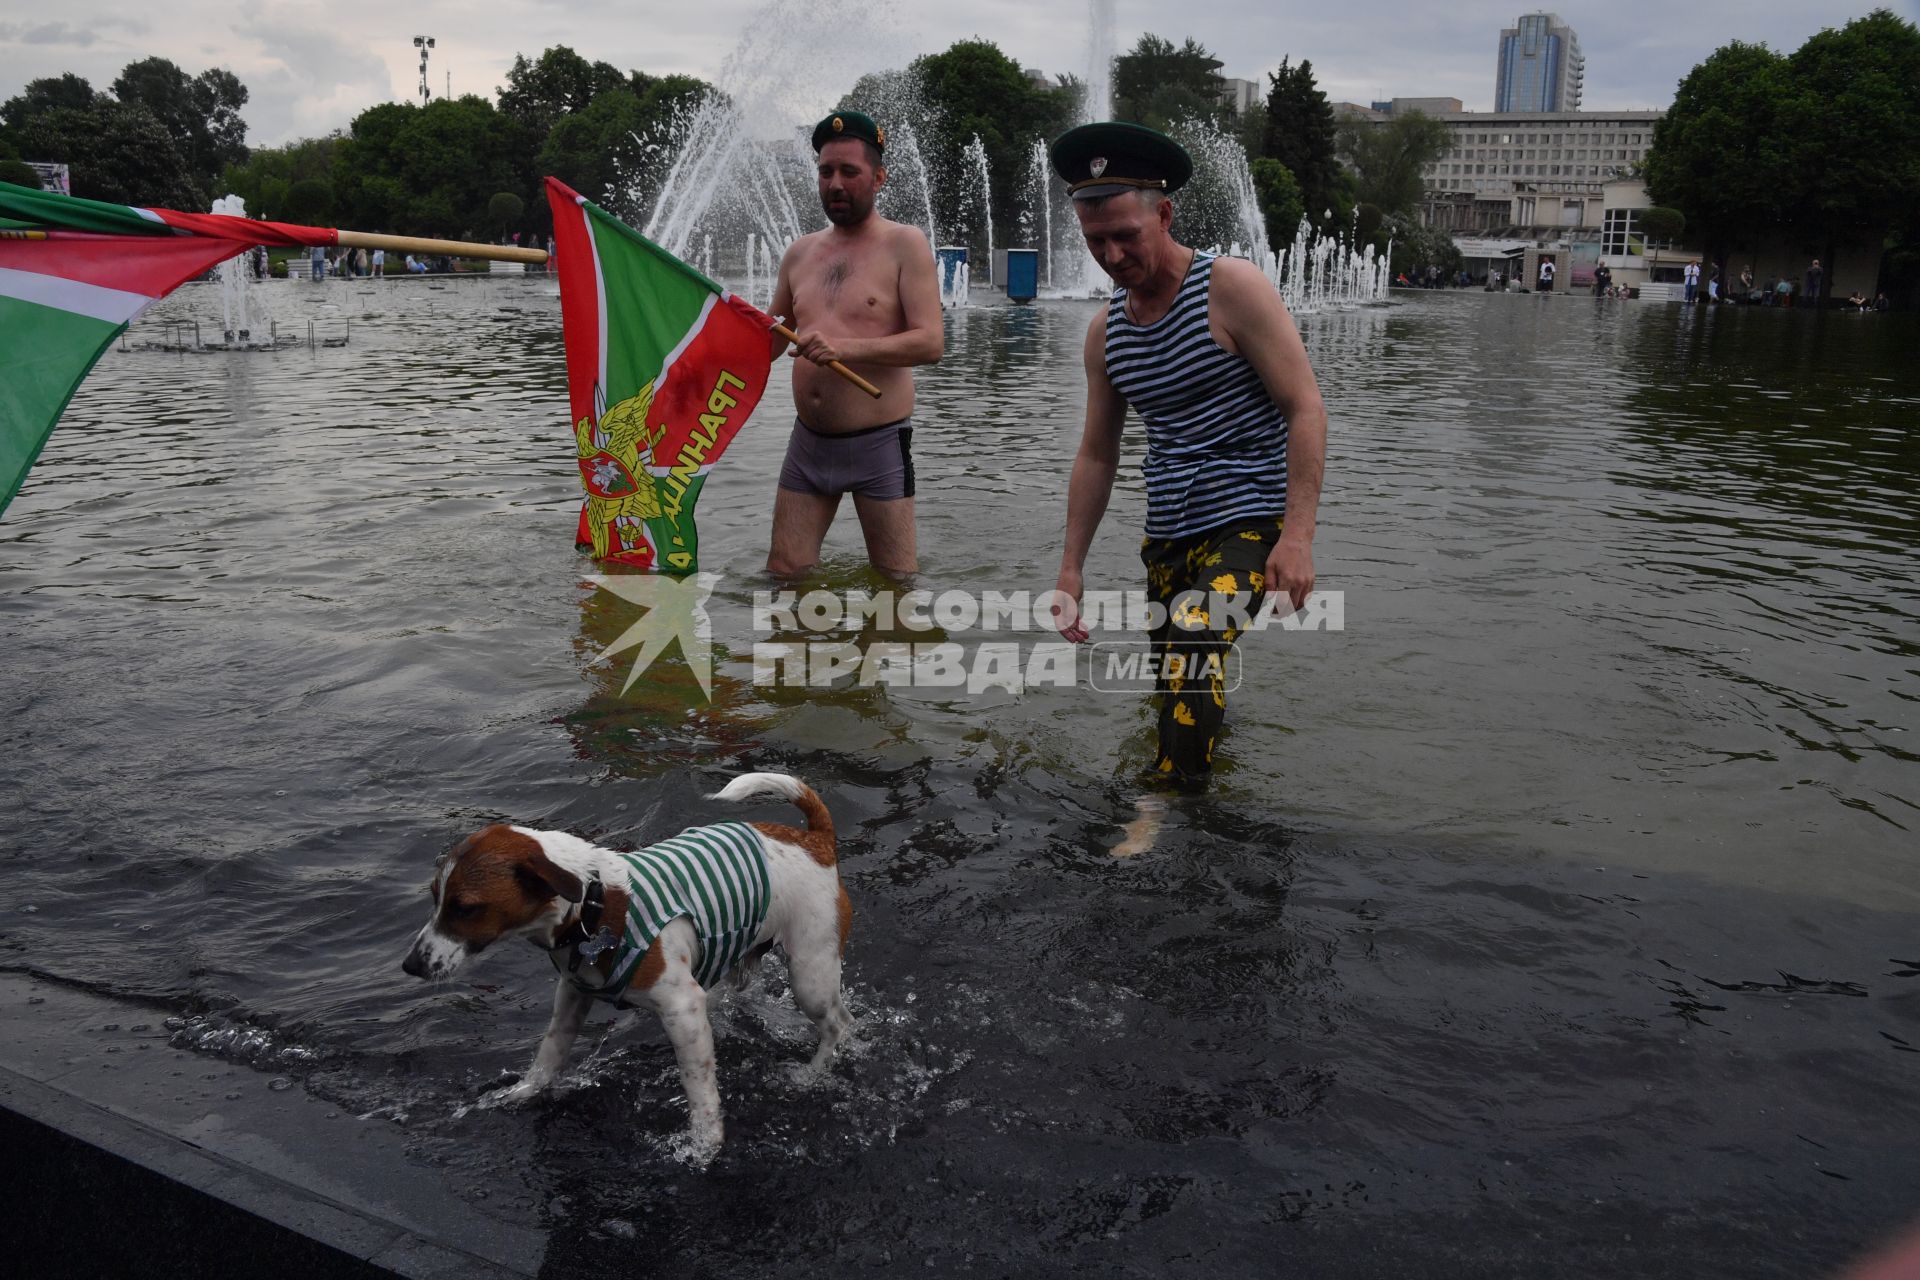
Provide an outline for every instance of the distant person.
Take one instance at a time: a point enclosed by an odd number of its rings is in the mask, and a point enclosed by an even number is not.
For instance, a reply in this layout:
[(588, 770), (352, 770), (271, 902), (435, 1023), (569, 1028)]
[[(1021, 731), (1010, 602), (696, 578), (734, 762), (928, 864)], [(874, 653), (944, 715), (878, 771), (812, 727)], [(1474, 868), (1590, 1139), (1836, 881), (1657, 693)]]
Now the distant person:
[(1823, 295), (1824, 274), (1819, 259), (1814, 258), (1806, 275), (1803, 301), (1817, 308)]
[(327, 265), (325, 251), (323, 247), (315, 245), (310, 249), (310, 279), (317, 282), (324, 279)]
[(1684, 301), (1689, 304), (1695, 303), (1700, 281), (1700, 265), (1697, 259), (1688, 263), (1684, 271)]
[(1740, 286), (1740, 300), (1744, 302), (1752, 302), (1757, 300), (1755, 296), (1753, 267), (1749, 263), (1742, 271), (1739, 276)]
[(1554, 262), (1548, 258), (1543, 258), (1539, 263), (1538, 290), (1542, 293), (1551, 293), (1553, 289), (1555, 270)]
[(1593, 292), (1596, 297), (1611, 297), (1611, 286), (1612, 280), (1610, 268), (1603, 263), (1595, 268), (1593, 280)]
[(1863, 311), (1868, 309), (1868, 300), (1857, 289), (1849, 295), (1848, 304), (1852, 309)]
[(1718, 304), (1721, 299), (1721, 269), (1717, 263), (1712, 267), (1708, 287), (1708, 299), (1710, 304)]
[(1887, 312), (1890, 308), (1890, 302), (1883, 290), (1877, 293), (1873, 306), (1876, 312)]
[(372, 252), (372, 267), (373, 275), (377, 278), (384, 278), (385, 250), (377, 248)]
[(1778, 306), (1790, 308), (1793, 304), (1793, 286), (1790, 279), (1783, 277), (1774, 285), (1774, 295)]

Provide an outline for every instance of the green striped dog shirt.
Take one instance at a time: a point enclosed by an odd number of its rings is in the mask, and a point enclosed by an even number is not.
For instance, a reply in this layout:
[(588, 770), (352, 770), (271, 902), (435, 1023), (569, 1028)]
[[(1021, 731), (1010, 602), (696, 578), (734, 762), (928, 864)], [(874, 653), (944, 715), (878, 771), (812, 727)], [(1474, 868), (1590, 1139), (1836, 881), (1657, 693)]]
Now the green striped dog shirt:
[(768, 913), (771, 886), (760, 834), (744, 823), (733, 822), (694, 828), (642, 850), (617, 855), (624, 867), (629, 906), (604, 985), (593, 984), (598, 975), (584, 966), (567, 975), (568, 947), (549, 953), (555, 965), (580, 991), (618, 1001), (655, 938), (674, 918), (687, 917), (697, 933), (700, 954), (693, 973), (702, 987), (709, 989), (735, 967), (750, 949)]

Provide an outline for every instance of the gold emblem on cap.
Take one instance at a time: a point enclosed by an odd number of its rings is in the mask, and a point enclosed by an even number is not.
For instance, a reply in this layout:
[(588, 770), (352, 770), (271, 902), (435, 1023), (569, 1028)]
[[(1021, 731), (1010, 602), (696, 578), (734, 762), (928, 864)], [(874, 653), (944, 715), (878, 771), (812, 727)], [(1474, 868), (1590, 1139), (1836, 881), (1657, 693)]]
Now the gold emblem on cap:
[(886, 141), (885, 129), (876, 125), (876, 141), (878, 145), (884, 148)]
[(835, 133), (844, 131), (844, 122), (841, 117), (835, 116), (832, 120), (831, 127)]
[(1100, 177), (1104, 172), (1108, 163), (1105, 157), (1095, 157), (1089, 161), (1090, 174), (1094, 177)]

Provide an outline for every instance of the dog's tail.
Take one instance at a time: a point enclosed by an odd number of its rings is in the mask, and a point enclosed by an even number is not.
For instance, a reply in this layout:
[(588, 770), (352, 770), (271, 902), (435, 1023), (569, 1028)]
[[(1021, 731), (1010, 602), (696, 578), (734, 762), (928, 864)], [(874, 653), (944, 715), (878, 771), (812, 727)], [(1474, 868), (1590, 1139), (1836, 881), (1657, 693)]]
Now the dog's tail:
[(835, 836), (832, 818), (825, 804), (809, 786), (790, 775), (768, 772), (741, 775), (708, 798), (732, 802), (741, 802), (769, 798), (781, 798), (793, 803), (804, 813), (808, 832), (827, 853), (827, 865), (831, 865), (835, 846)]

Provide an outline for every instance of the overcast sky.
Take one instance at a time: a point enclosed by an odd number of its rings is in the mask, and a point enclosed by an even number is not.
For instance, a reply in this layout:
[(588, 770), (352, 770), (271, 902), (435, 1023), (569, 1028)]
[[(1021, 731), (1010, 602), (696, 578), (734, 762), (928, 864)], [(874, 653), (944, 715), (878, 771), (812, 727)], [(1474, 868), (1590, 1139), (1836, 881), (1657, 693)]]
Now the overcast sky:
[[(128, 61), (157, 53), (194, 73), (213, 65), (232, 69), (249, 88), (249, 142), (269, 146), (343, 127), (361, 110), (377, 101), (415, 97), (419, 75), (413, 35), (436, 37), (428, 74), (434, 92), (493, 94), (516, 51), (530, 55), (557, 43), (625, 69), (692, 74), (736, 90), (754, 80), (769, 109), (802, 120), (818, 117), (862, 72), (892, 67), (965, 38), (988, 38), (1024, 66), (1084, 75), (1089, 48), (1086, 0), (889, 0), (700, 0), (690, 3), (547, 0), (482, 8), (441, 0), (398, 6), (387, 0), (338, 0), (325, 7), (280, 0), (183, 0), (130, 17), (125, 3), (69, 0), (20, 18), (21, 3), (0, 10), (0, 100), (30, 79), (72, 71), (104, 90)], [(1178, 41), (1191, 35), (1224, 61), (1224, 75), (1256, 80), (1286, 57), (1310, 59), (1329, 98), (1361, 102), (1393, 96), (1457, 96), (1470, 111), (1491, 109), (1498, 34), (1525, 10), (1506, 0), (1458, 0), (1445, 6), (1411, 0), (1360, 0), (1335, 6), (1293, 0), (1115, 0), (1115, 39), (1121, 51), (1147, 30)], [(1600, 6), (1563, 5), (1556, 12), (1577, 31), (1587, 60), (1586, 109), (1665, 107), (1681, 77), (1708, 52), (1734, 38), (1790, 51), (1822, 27), (1838, 26), (1877, 7), (1866, 0), (1711, 0), (1682, 4), (1616, 0)], [(1911, 19), (1917, 0), (1881, 0)]]

